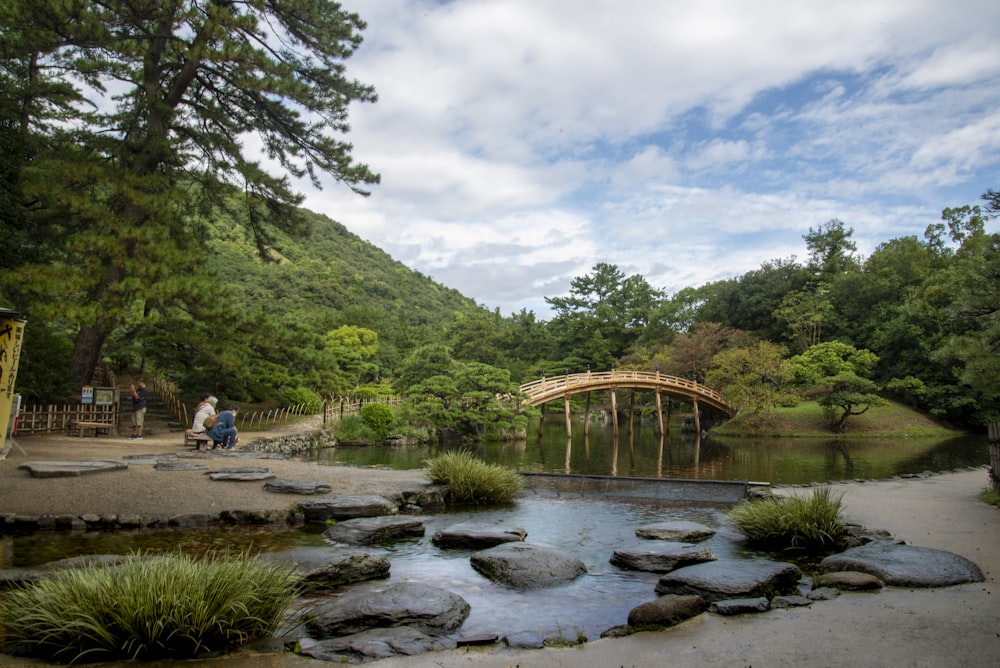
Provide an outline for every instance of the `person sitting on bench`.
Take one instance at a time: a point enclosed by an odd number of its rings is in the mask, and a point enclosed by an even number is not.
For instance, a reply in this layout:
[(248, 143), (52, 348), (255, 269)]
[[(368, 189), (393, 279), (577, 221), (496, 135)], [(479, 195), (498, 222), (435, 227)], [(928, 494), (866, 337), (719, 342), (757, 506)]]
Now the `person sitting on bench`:
[(217, 420), (215, 425), (209, 429), (206, 433), (213, 440), (215, 447), (228, 450), (233, 448), (238, 438), (238, 432), (235, 426), (235, 417), (239, 410), (239, 406), (232, 404), (227, 410), (223, 411), (217, 416)]
[(204, 395), (202, 400), (195, 409), (195, 413), (191, 429), (196, 434), (200, 434), (206, 432), (204, 425), (205, 419), (210, 416), (215, 414), (215, 409), (219, 399), (210, 395)]

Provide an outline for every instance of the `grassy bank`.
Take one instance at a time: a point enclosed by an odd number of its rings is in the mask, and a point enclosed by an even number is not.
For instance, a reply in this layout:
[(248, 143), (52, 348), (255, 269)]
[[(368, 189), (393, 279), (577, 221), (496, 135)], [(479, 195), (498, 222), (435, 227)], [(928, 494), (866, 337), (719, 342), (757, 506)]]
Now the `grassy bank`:
[(886, 437), (907, 438), (939, 438), (959, 435), (965, 432), (941, 424), (928, 415), (903, 404), (890, 401), (889, 405), (873, 408), (863, 414), (849, 418), (844, 432), (838, 435), (832, 431), (832, 423), (824, 416), (822, 408), (814, 401), (804, 401), (792, 408), (780, 407), (776, 409), (773, 420), (765, 431), (750, 431), (740, 415), (712, 429), (711, 434), (719, 436), (770, 436), (816, 438), (882, 438)]

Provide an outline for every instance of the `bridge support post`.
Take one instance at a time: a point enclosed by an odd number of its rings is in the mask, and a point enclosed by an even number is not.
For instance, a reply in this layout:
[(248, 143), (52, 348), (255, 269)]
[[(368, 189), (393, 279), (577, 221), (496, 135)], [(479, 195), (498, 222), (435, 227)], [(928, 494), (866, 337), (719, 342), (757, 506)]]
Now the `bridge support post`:
[(591, 393), (589, 390), (586, 395), (586, 406), (585, 410), (584, 431), (585, 436), (589, 435), (589, 431), (591, 411)]
[(664, 433), (663, 415), (662, 406), (661, 395), (659, 391), (655, 392), (658, 423), (658, 433), (662, 440)]
[(567, 438), (571, 438), (572, 434), (571, 419), (570, 394), (566, 394), (564, 397), (564, 408), (566, 424), (566, 430)]
[(619, 433), (619, 427), (617, 405), (616, 391), (613, 387), (610, 391), (612, 409), (613, 425), (613, 430), (616, 441)]
[(695, 428), (695, 433), (700, 437), (701, 432), (700, 417), (700, 413), (697, 399), (696, 398), (692, 400)]

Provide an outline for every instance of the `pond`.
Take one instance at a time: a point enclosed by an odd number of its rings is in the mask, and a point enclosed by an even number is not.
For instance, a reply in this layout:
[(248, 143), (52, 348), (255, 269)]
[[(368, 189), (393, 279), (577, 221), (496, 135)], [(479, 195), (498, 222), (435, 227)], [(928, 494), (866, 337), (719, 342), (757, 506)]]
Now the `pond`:
[[(509, 506), (427, 514), (425, 537), (375, 549), (392, 561), (390, 581), (412, 581), (440, 586), (466, 598), (473, 610), (460, 632), (465, 635), (532, 630), (573, 641), (582, 636), (592, 640), (608, 628), (625, 623), (630, 609), (657, 596), (653, 590), (659, 575), (619, 569), (608, 562), (615, 549), (640, 544), (634, 530), (642, 524), (670, 520), (692, 520), (721, 530), (704, 544), (719, 558), (747, 555), (739, 536), (726, 528), (725, 515), (730, 501), (622, 498), (611, 499), (595, 495), (548, 495), (528, 492)], [(637, 477), (661, 479), (714, 480), (746, 480), (782, 484), (861, 478), (884, 478), (902, 474), (949, 470), (986, 464), (988, 453), (983, 437), (943, 440), (863, 440), (817, 441), (810, 439), (695, 439), (676, 432), (661, 441), (648, 427), (615, 440), (610, 430), (595, 425), (586, 439), (581, 432), (567, 441), (563, 426), (552, 421), (538, 438), (537, 431), (526, 441), (510, 444), (481, 444), (471, 448), (482, 458), (529, 472), (570, 473), (591, 476)], [(45, 533), (23, 536), (0, 536), (0, 568), (26, 567), (69, 556), (136, 551), (202, 553), (214, 549), (273, 551), (326, 544), (321, 528), (241, 527), (237, 528)], [(470, 567), (470, 551), (440, 549), (430, 541), (435, 531), (468, 520), (526, 529), (528, 542), (558, 548), (583, 561), (589, 572), (573, 583), (552, 589), (522, 592), (492, 583)], [(318, 462), (413, 469), (442, 450), (439, 446), (399, 447), (373, 446), (328, 448), (312, 455)]]
[[(649, 425), (637, 430), (631, 439), (623, 428), (616, 441), (612, 428), (597, 424), (591, 425), (589, 436), (584, 436), (582, 426), (574, 423), (572, 440), (566, 437), (564, 424), (557, 420), (546, 420), (541, 437), (537, 433), (537, 422), (529, 427), (527, 439), (519, 442), (480, 444), (470, 447), (482, 459), (522, 471), (661, 478), (744, 480), (774, 484), (794, 484), (859, 479), (883, 479), (898, 475), (981, 466), (988, 462), (988, 449), (984, 436), (963, 436), (947, 439), (835, 439), (769, 438), (765, 439), (699, 438), (675, 430), (661, 440)], [(399, 446), (338, 447), (319, 451), (313, 454), (316, 461), (364, 466), (384, 466), (396, 469), (421, 469), (425, 460), (443, 451), (441, 445)]]

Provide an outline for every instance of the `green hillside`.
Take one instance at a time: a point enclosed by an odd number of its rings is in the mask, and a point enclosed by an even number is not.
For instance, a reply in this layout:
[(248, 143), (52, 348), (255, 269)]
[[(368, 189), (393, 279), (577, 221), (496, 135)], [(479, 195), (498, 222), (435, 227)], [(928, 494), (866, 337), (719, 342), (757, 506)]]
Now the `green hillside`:
[(816, 401), (803, 401), (794, 407), (777, 407), (771, 427), (766, 433), (750, 432), (742, 427), (742, 422), (739, 416), (720, 425), (712, 430), (712, 435), (725, 436), (769, 436), (827, 438), (876, 438), (891, 437), (910, 438), (955, 436), (964, 432), (941, 424), (925, 413), (899, 402), (889, 401), (888, 405), (873, 408), (861, 415), (849, 417), (845, 433), (836, 435), (832, 432), (830, 421), (825, 417), (821, 406)]

